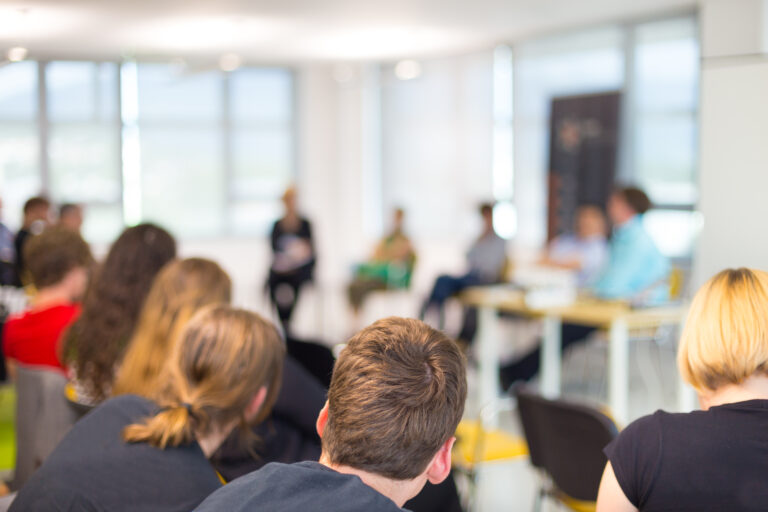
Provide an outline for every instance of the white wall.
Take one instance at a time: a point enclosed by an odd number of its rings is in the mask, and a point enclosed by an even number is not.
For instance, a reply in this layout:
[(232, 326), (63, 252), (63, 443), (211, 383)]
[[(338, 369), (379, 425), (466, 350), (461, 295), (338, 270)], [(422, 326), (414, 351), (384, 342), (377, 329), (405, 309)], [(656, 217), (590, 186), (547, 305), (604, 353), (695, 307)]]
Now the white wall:
[[(754, 34), (767, 32), (768, 22), (764, 15), (768, 2), (748, 0), (709, 0), (702, 5), (702, 38), (704, 55), (701, 89), (699, 207), (704, 219), (704, 226), (698, 242), (692, 283), (695, 289), (713, 274), (726, 267), (747, 266), (768, 269), (768, 238), (764, 235), (762, 226), (768, 215), (768, 147), (766, 135), (766, 120), (768, 116), (768, 59), (761, 39)], [(746, 40), (742, 32), (753, 34)], [(735, 18), (746, 23), (731, 23)], [(735, 47), (733, 41), (742, 41)]]

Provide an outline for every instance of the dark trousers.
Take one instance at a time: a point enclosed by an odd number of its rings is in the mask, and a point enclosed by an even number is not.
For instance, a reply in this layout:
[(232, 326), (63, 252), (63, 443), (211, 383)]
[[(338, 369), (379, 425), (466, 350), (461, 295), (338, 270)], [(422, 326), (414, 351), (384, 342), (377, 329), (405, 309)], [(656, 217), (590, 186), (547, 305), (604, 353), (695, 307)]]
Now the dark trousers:
[[(538, 374), (540, 369), (541, 353), (541, 347), (540, 345), (514, 362), (504, 366), (500, 370), (500, 377), (503, 389), (508, 389), (515, 381), (528, 381)], [(585, 341), (588, 335), (595, 331), (597, 328), (580, 325), (566, 323), (562, 325), (561, 336), (562, 350), (579, 342)]]
[(482, 280), (472, 272), (461, 276), (440, 275), (437, 279), (429, 296), (422, 308), (420, 315), (422, 319), (430, 309), (434, 308), (438, 310), (439, 318), (439, 325), (442, 327), (444, 323), (444, 316), (443, 305), (447, 299), (469, 287), (483, 284)]
[(312, 269), (304, 267), (288, 273), (278, 273), (270, 271), (267, 283), (270, 299), (277, 310), (280, 321), (285, 332), (289, 332), (289, 326), (290, 320), (298, 300), (301, 287), (306, 283), (312, 280)]

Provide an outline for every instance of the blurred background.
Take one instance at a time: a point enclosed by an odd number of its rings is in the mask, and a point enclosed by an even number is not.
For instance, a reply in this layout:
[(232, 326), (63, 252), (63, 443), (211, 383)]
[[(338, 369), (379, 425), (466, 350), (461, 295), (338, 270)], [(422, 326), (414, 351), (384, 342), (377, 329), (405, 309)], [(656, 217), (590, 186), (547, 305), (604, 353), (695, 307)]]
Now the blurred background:
[(764, 130), (758, 122), (768, 114), (768, 62), (768, 2), (761, 0), (604, 0), (348, 1), (58, 1), (0, 2), (0, 47), (6, 60), (0, 66), (0, 192), (3, 223), (18, 229), (24, 200), (41, 192), (57, 203), (80, 203), (85, 211), (84, 235), (101, 254), (125, 225), (155, 220), (182, 240), (182, 253), (212, 256), (234, 277), (237, 303), (259, 309), (267, 303), (262, 288), (269, 264), (268, 231), (282, 211), (280, 197), (287, 186), (296, 185), (300, 211), (313, 221), (318, 258), (316, 283), (302, 298), (298, 322), (319, 337), (340, 340), (349, 327), (330, 311), (345, 306), (344, 289), (354, 264), (362, 260), (389, 226), (392, 208), (402, 207), (419, 258), (412, 287), (423, 296), (438, 273), (460, 268), (481, 221), (474, 212), (481, 201), (495, 200), (494, 224), (517, 258), (536, 252), (546, 244), (551, 107), (554, 98), (620, 92), (615, 178), (645, 188), (657, 207), (643, 219), (660, 250), (690, 274), (693, 287), (738, 254), (740, 264), (763, 265), (768, 248), (754, 233), (767, 207), (761, 192), (766, 184)]

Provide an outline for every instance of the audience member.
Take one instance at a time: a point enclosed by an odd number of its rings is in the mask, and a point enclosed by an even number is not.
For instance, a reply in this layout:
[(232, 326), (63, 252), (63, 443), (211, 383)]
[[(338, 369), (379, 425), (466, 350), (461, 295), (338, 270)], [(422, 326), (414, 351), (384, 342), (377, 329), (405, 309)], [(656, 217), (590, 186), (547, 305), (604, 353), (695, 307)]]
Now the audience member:
[(116, 395), (130, 393), (152, 399), (159, 388), (160, 374), (173, 349), (179, 334), (193, 315), (203, 307), (214, 304), (228, 304), (231, 299), (231, 280), (224, 270), (213, 261), (197, 258), (191, 258), (170, 262), (159, 272), (148, 293), (124, 356), (116, 375), (113, 392)]
[(50, 228), (32, 237), (24, 243), (26, 265), (37, 292), (33, 299), (31, 308), (20, 314), (9, 317), (3, 329), (3, 347), (10, 374), (15, 363), (47, 367), (56, 370), (65, 371), (58, 354), (58, 345), (63, 332), (79, 314), (80, 308), (78, 302), (85, 291), (92, 259), (89, 247), (77, 233), (59, 228)]
[(353, 337), (342, 352), (335, 368), (327, 403), (317, 418), (317, 430), (322, 440), (322, 453), (319, 462), (303, 462), (289, 465), (272, 463), (227, 485), (213, 494), (200, 505), (198, 511), (280, 510), (286, 512), (313, 510), (356, 511), (399, 511), (406, 501), (418, 494), (426, 482), (439, 483), (449, 476), (454, 432), (463, 412), (466, 396), (465, 360), (457, 345), (442, 334), (419, 321), (410, 319), (388, 318), (374, 323)]
[(176, 242), (166, 230), (151, 224), (142, 224), (125, 230), (113, 244), (104, 262), (94, 275), (84, 299), (80, 316), (67, 331), (63, 345), (64, 360), (68, 363), (77, 400), (81, 404), (92, 406), (106, 399), (110, 394), (116, 368), (133, 333), (141, 308), (155, 278), (162, 267), (176, 257)]
[[(2, 217), (0, 214), (0, 286), (19, 286), (20, 284), (16, 269), (16, 251), (14, 241), (14, 236), (11, 230), (1, 221)], [(0, 212), (2, 212), (3, 204), (2, 199), (0, 199)]]
[(768, 273), (743, 268), (723, 271), (712, 278), (698, 291), (692, 303), (679, 346), (678, 367), (684, 379), (697, 390), (702, 411), (672, 414), (660, 411), (631, 423), (605, 450), (608, 460), (598, 494), (597, 510), (615, 512), (667, 510), (684, 511), (718, 510), (753, 511), (764, 510), (768, 501), (768, 335)]
[(404, 211), (399, 208), (394, 211), (393, 230), (379, 242), (374, 251), (369, 262), (363, 263), (357, 267), (355, 277), (348, 287), (348, 295), (350, 303), (355, 313), (359, 312), (366, 297), (372, 292), (378, 290), (405, 288), (409, 286), (416, 256), (411, 242), (403, 230)]
[(583, 205), (578, 208), (576, 215), (576, 228), (575, 233), (567, 233), (554, 238), (548, 246), (546, 255), (539, 261), (542, 265), (568, 269), (577, 272), (577, 283), (579, 287), (584, 287), (594, 282), (606, 262), (608, 254), (608, 246), (606, 240), (606, 224), (605, 217), (600, 207), (593, 205)]
[[(619, 299), (646, 304), (662, 303), (668, 296), (668, 281), (669, 263), (656, 247), (653, 241), (642, 226), (642, 215), (651, 208), (651, 202), (645, 193), (637, 188), (629, 187), (616, 190), (612, 195), (608, 204), (608, 212), (614, 227), (607, 264), (600, 272), (594, 284), (589, 288), (597, 297), (605, 299)], [(541, 347), (536, 348), (512, 363), (501, 368), (500, 374), (502, 386), (506, 389), (517, 380), (529, 380), (538, 373), (541, 359)], [(562, 349), (584, 340), (593, 332), (596, 328), (567, 323), (562, 326), (561, 337)]]
[(301, 217), (297, 209), (296, 192), (294, 188), (288, 188), (283, 195), (283, 202), (285, 209), (285, 215), (274, 224), (271, 235), (271, 244), (273, 252), (273, 258), (267, 283), (271, 301), (278, 311), (278, 315), (283, 328), (286, 333), (290, 332), (290, 320), (298, 299), (302, 286), (313, 279), (313, 273), (316, 260), (310, 222), (305, 218)]
[(50, 217), (50, 202), (44, 197), (38, 196), (28, 199), (25, 203), (23, 209), (23, 218), (22, 225), (17, 233), (14, 241), (16, 256), (16, 269), (20, 284), (26, 284), (29, 280), (26, 274), (24, 247), (27, 240), (31, 235), (39, 234), (49, 225)]
[(80, 234), (83, 221), (83, 209), (80, 204), (66, 203), (60, 206), (59, 211), (58, 225), (76, 232)]
[(131, 511), (138, 510), (190, 511), (221, 485), (220, 478), (207, 460), (233, 429), (267, 415), (278, 391), (284, 349), (275, 328), (256, 314), (220, 305), (207, 308), (193, 317), (181, 334), (160, 380), (154, 401), (135, 395), (124, 395), (107, 401), (79, 421), (20, 492), (11, 507), (11, 511), (87, 510)]
[(483, 222), (483, 230), (480, 236), (472, 246), (467, 255), (469, 269), (467, 273), (461, 276), (442, 275), (438, 277), (428, 298), (421, 310), (420, 318), (424, 319), (429, 310), (433, 308), (437, 309), (439, 316), (439, 326), (443, 327), (444, 321), (443, 304), (447, 299), (468, 287), (473, 286), (497, 283), (503, 279), (503, 275), (507, 261), (506, 242), (495, 231), (493, 225), (493, 208), (491, 204), (483, 204), (480, 209)]

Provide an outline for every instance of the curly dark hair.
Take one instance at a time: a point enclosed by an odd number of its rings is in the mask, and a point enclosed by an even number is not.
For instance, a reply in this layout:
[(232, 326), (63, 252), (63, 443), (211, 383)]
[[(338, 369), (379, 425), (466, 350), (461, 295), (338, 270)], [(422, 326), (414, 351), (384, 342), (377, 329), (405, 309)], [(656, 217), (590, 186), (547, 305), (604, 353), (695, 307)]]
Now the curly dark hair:
[(113, 382), (115, 365), (121, 358), (134, 329), (140, 310), (154, 280), (161, 268), (176, 257), (176, 242), (168, 232), (158, 226), (150, 224), (142, 224), (125, 230), (113, 244), (104, 262), (94, 276), (84, 299), (81, 314), (68, 330), (64, 338), (63, 353), (65, 359), (76, 371), (78, 380), (93, 401), (100, 402), (108, 397)]

